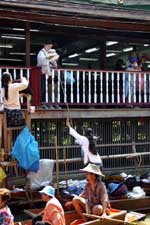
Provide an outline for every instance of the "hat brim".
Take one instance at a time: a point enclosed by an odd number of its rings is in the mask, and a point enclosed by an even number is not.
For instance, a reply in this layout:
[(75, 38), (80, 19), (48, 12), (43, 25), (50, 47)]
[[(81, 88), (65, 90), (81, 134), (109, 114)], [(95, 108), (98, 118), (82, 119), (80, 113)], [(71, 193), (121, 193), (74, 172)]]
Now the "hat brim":
[(95, 174), (101, 176), (106, 176), (100, 172), (96, 171), (91, 171), (93, 170), (86, 168), (82, 168), (84, 169), (80, 169), (81, 171)]
[(49, 196), (49, 197), (53, 197), (55, 196), (51, 194), (43, 191), (39, 191), (40, 194), (45, 194)]

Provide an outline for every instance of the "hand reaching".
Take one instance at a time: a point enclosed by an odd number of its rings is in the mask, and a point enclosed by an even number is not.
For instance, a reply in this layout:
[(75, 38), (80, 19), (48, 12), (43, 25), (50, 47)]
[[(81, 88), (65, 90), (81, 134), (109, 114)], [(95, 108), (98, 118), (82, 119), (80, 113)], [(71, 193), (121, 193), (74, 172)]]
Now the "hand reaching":
[(68, 116), (66, 120), (66, 125), (68, 128), (71, 127), (70, 122), (70, 120)]

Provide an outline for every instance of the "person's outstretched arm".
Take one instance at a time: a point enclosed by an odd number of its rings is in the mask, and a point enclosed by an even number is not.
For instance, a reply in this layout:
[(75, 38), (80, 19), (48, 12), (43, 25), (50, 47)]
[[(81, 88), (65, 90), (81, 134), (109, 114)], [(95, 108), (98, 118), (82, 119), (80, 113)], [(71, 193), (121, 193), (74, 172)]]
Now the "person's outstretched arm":
[(75, 138), (77, 143), (80, 145), (82, 145), (86, 138), (82, 135), (79, 134), (76, 130), (71, 127), (70, 120), (68, 116), (66, 120), (66, 125), (69, 129), (69, 134)]
[(71, 126), (69, 117), (67, 117), (66, 121), (66, 125), (69, 129)]

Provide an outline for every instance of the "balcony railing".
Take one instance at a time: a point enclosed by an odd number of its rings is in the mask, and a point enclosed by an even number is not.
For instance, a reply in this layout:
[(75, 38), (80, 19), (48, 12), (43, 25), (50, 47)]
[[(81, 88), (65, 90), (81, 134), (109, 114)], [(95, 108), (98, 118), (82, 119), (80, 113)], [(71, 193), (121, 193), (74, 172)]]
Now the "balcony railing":
[[(76, 106), (79, 105), (103, 105), (108, 106), (125, 105), (127, 104), (148, 106), (150, 103), (150, 72), (109, 71), (91, 70), (83, 70), (61, 69), (56, 70), (52, 70), (51, 77), (46, 79), (45, 90), (46, 88), (46, 94), (45, 103), (53, 104), (57, 103), (61, 105), (67, 104)], [(39, 101), (41, 96), (40, 81), (40, 68), (35, 67), (33, 68), (12, 68), (0, 68), (0, 77), (5, 70), (12, 73), (14, 79), (20, 78), (21, 76), (25, 76), (30, 79), (33, 92), (33, 101), (35, 105), (39, 105), (41, 101)], [(38, 103), (34, 100), (38, 96)]]
[[(52, 86), (52, 90), (50, 90), (52, 95), (52, 102), (54, 102), (56, 96), (58, 98), (58, 103), (80, 104), (111, 105), (131, 103), (136, 104), (150, 104), (150, 73), (144, 72), (127, 72), (107, 71), (75, 70), (58, 70), (56, 71), (52, 71), (52, 80), (51, 78)], [(54, 91), (55, 81), (56, 77), (58, 78), (56, 95)], [(68, 74), (71, 78), (71, 82), (68, 85), (66, 78)]]

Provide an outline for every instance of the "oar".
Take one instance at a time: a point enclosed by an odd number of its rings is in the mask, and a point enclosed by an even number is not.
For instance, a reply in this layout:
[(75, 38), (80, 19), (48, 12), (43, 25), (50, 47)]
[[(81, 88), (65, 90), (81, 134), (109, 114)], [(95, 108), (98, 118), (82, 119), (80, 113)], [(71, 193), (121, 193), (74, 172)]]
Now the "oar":
[(66, 154), (66, 150), (64, 145), (63, 149), (63, 153), (64, 163), (64, 172), (66, 184), (66, 187), (68, 187), (68, 180), (67, 171), (67, 167)]
[(56, 173), (57, 187), (57, 196), (59, 196), (59, 160), (58, 149), (57, 136), (55, 136), (55, 140), (56, 154)]

